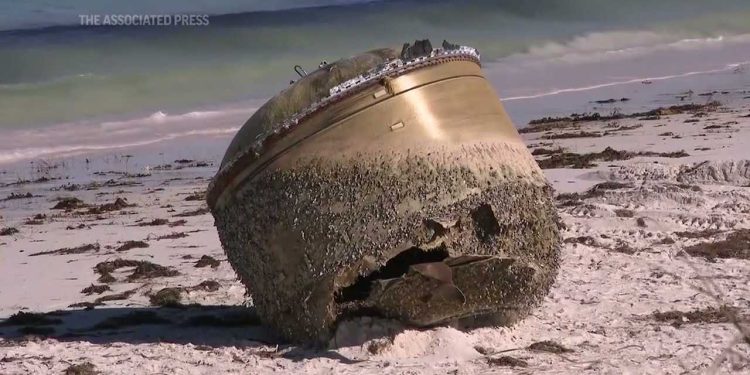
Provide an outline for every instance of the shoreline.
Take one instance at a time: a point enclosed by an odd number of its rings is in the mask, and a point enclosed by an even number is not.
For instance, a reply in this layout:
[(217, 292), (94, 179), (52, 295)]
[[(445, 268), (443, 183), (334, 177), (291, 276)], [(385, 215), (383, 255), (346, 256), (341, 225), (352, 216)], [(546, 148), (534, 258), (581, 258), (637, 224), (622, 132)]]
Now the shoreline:
[[(748, 100), (750, 92), (743, 82), (750, 73), (750, 54), (741, 51), (750, 51), (750, 43), (742, 39), (733, 42), (728, 39), (698, 48), (671, 48), (641, 55), (637, 54), (621, 56), (613, 60), (604, 52), (591, 52), (590, 60), (567, 61), (565, 57), (545, 57), (507, 58), (483, 63), (487, 78), (497, 90), (505, 106), (518, 128), (523, 128), (530, 120), (544, 116), (565, 114), (573, 112), (635, 112), (658, 105), (664, 106), (682, 103), (686, 101), (699, 103), (707, 99), (698, 95), (707, 92), (718, 91), (712, 100), (720, 100), (729, 105)], [(226, 144), (217, 145), (215, 153), (223, 152), (232, 133), (252, 115), (253, 110), (262, 104), (262, 100), (247, 100), (174, 113), (161, 111), (135, 116), (100, 119), (28, 129), (3, 129), (6, 136), (0, 143), (0, 171), (36, 158), (49, 159), (63, 158), (67, 155), (84, 155), (98, 150), (117, 149), (119, 153), (127, 153), (128, 148), (160, 143), (165, 149), (179, 148), (179, 141), (198, 135), (225, 136)], [(627, 102), (609, 104), (596, 102), (612, 98), (629, 98)], [(668, 70), (661, 68), (660, 61), (673, 61)], [(596, 77), (588, 74), (593, 68), (600, 72)], [(596, 53), (604, 54), (606, 59), (598, 60)], [(528, 82), (537, 82), (535, 86), (528, 86)], [(155, 164), (152, 159), (143, 164)]]

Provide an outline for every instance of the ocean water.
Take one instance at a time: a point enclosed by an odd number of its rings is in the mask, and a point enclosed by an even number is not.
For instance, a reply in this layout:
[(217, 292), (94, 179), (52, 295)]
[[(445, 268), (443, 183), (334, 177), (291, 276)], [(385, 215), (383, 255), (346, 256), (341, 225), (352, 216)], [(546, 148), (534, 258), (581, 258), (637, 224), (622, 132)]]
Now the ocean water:
[[(443, 39), (480, 48), (485, 70), (519, 126), (536, 115), (569, 110), (603, 89), (635, 95), (646, 89), (639, 82), (649, 80), (659, 84), (649, 87), (652, 98), (683, 89), (674, 83), (701, 81), (708, 88), (711, 84), (701, 76), (719, 77), (740, 91), (747, 88), (746, 66), (750, 60), (750, 0), (629, 0), (469, 0), (465, 1), (425, 0), (360, 1), (350, 0), (274, 0), (268, 1), (208, 0), (162, 1), (73, 0), (64, 5), (52, 0), (0, 1), (0, 163), (90, 151), (142, 146), (189, 136), (230, 137), (260, 104), (297, 77), (291, 68), (297, 63), (311, 70), (322, 60), (330, 61), (373, 48), (391, 46), (398, 48), (404, 42), (427, 37), (438, 43)], [(108, 15), (112, 14), (209, 14), (209, 26), (81, 26), (79, 15)], [(635, 100), (626, 106), (643, 105)]]

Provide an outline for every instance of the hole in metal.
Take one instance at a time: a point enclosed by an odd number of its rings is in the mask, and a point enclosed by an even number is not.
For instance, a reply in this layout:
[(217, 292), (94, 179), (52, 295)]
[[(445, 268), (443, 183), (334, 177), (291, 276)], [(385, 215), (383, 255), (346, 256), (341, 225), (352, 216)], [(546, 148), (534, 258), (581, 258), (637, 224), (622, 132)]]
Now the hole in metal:
[(342, 303), (366, 300), (371, 292), (373, 283), (378, 280), (383, 280), (396, 278), (405, 275), (411, 266), (424, 263), (440, 262), (449, 257), (448, 251), (444, 248), (440, 248), (428, 251), (423, 250), (417, 247), (413, 247), (403, 251), (387, 261), (385, 265), (367, 275), (358, 277), (354, 284), (341, 289), (335, 296), (335, 302)]

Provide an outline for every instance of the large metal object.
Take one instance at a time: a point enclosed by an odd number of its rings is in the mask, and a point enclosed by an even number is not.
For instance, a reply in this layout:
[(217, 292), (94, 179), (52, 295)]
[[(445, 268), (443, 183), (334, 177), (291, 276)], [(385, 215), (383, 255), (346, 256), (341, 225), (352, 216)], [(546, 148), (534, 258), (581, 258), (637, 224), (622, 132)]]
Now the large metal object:
[(372, 314), (398, 319), (413, 325), (426, 326), (456, 321), (467, 326), (492, 324), (509, 325), (525, 315), (548, 291), (558, 269), (560, 240), (556, 214), (546, 181), (480, 69), (479, 57), (473, 49), (446, 44), (440, 50), (420, 42), (401, 51), (381, 49), (326, 65), (305, 76), (271, 100), (249, 120), (234, 139), (207, 196), (229, 261), (249, 291), (262, 318), (290, 339), (301, 341), (326, 341), (338, 320), (351, 315)]

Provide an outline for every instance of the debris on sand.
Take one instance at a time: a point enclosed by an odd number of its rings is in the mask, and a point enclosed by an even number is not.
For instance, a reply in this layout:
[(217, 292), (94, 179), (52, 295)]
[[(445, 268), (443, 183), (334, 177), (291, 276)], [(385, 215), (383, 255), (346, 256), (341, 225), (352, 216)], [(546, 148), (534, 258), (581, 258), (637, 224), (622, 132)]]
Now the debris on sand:
[(49, 314), (35, 313), (19, 311), (11, 316), (3, 322), (0, 322), (0, 325), (5, 326), (40, 326), (61, 324), (63, 321), (58, 318), (51, 318)]
[(545, 135), (539, 139), (550, 140), (566, 139), (581, 138), (598, 138), (603, 136), (600, 132), (591, 132), (581, 131), (576, 133), (564, 133)]
[(152, 311), (135, 311), (127, 314), (108, 318), (97, 324), (92, 327), (92, 330), (101, 330), (105, 329), (110, 330), (133, 326), (153, 324), (167, 324), (172, 323), (167, 319), (160, 316), (156, 313)]
[(566, 152), (552, 154), (549, 158), (538, 160), (538, 164), (542, 169), (563, 168), (584, 169), (596, 167), (595, 162), (604, 161), (619, 161), (631, 159), (635, 157), (655, 157), (678, 158), (690, 156), (686, 152), (682, 151), (661, 153), (657, 152), (643, 151), (639, 152), (621, 151), (609, 147), (600, 152), (581, 154)]
[(84, 202), (77, 198), (73, 197), (68, 197), (64, 198), (61, 198), (56, 205), (52, 207), (52, 209), (69, 211), (72, 210), (84, 207), (87, 205)]
[(530, 121), (528, 127), (519, 130), (519, 133), (529, 133), (546, 131), (556, 129), (560, 129), (561, 124), (569, 127), (581, 122), (600, 121), (609, 121), (630, 118), (643, 118), (648, 120), (661, 118), (659, 116), (665, 116), (684, 113), (711, 112), (716, 110), (722, 105), (718, 100), (703, 104), (692, 104), (676, 105), (668, 107), (661, 107), (645, 112), (638, 112), (630, 114), (624, 114), (615, 112), (609, 115), (604, 115), (597, 113), (574, 113), (566, 117), (546, 117)]
[(125, 300), (131, 297), (138, 289), (132, 289), (124, 292), (107, 295), (97, 298), (93, 303), (100, 304), (104, 302), (111, 301)]
[(97, 368), (92, 364), (88, 362), (83, 362), (85, 363), (71, 365), (63, 371), (63, 375), (97, 375), (101, 373), (95, 369)]
[(582, 244), (588, 246), (592, 246), (596, 245), (597, 242), (593, 237), (589, 236), (579, 236), (577, 237), (573, 237), (567, 238), (563, 241), (564, 243), (573, 244)]
[(724, 305), (718, 308), (712, 307), (708, 307), (704, 309), (698, 309), (686, 312), (674, 310), (663, 312), (657, 311), (651, 314), (651, 318), (659, 322), (664, 322), (678, 328), (684, 324), (709, 323), (727, 323), (732, 321), (732, 317), (736, 315), (736, 309)]
[(609, 190), (618, 190), (632, 188), (634, 187), (633, 184), (617, 182), (615, 181), (607, 181), (595, 185), (588, 191), (593, 192), (597, 192)]
[(93, 302), (85, 302), (75, 303), (68, 306), (74, 308), (84, 307), (85, 308), (92, 308), (96, 306), (102, 305), (104, 302), (113, 301), (125, 300), (129, 298), (137, 292), (137, 288), (119, 293), (111, 294), (96, 298)]
[(113, 203), (107, 203), (94, 207), (90, 208), (87, 213), (90, 214), (99, 214), (107, 212), (116, 211), (137, 206), (134, 204), (127, 203), (127, 199), (117, 197)]
[(647, 227), (647, 224), (644, 218), (642, 217), (640, 217), (636, 219), (636, 224), (638, 227), (645, 228)]
[(618, 126), (608, 130), (604, 132), (603, 136), (607, 136), (612, 135), (618, 132), (622, 132), (632, 130), (639, 129), (643, 127), (643, 125), (641, 124), (634, 124), (636, 125), (628, 126)]
[(43, 214), (39, 213), (41, 214), (37, 214), (30, 218), (24, 221), (25, 226), (26, 225), (39, 225), (44, 224), (44, 220), (47, 218), (47, 214)]
[(491, 357), (487, 358), (487, 363), (492, 366), (505, 367), (528, 367), (528, 362), (524, 360), (508, 356), (502, 356), (498, 357)]
[(552, 341), (543, 341), (541, 342), (537, 342), (532, 344), (527, 347), (528, 350), (535, 351), (552, 353), (557, 354), (570, 353), (575, 352), (571, 349), (567, 348), (560, 344), (556, 342)]
[(172, 239), (176, 239), (188, 237), (188, 234), (185, 232), (174, 232), (169, 234), (156, 237), (155, 240), (160, 241), (158, 240)]
[(209, 266), (213, 268), (217, 268), (220, 264), (220, 262), (214, 258), (210, 256), (206, 255), (203, 255), (196, 263), (194, 267), (199, 268), (201, 268)]
[(635, 216), (635, 212), (631, 210), (627, 209), (615, 209), (614, 211), (616, 216), (618, 217), (627, 218), (632, 218)]
[(168, 223), (169, 227), (173, 227), (184, 226), (187, 222), (187, 221), (183, 219), (172, 222), (170, 222)]
[(26, 194), (20, 193), (10, 193), (6, 198), (2, 199), (0, 199), (0, 202), (5, 201), (16, 200), (21, 199), (25, 199), (37, 197), (32, 194), (33, 193), (27, 192)]
[(164, 225), (169, 224), (169, 219), (157, 218), (147, 222), (143, 222), (138, 224), (138, 226), (160, 226)]
[(97, 294), (101, 294), (107, 291), (111, 291), (111, 288), (107, 285), (96, 285), (92, 284), (82, 290), (81, 289), (81, 293), (88, 295)]
[(206, 207), (202, 207), (195, 210), (187, 211), (177, 214), (174, 215), (174, 217), (185, 217), (198, 216), (202, 215), (207, 214), (211, 211)]
[(152, 306), (171, 307), (181, 307), (182, 293), (185, 293), (185, 288), (179, 287), (167, 287), (169, 288), (164, 288), (149, 297), (150, 302)]
[(82, 223), (76, 226), (70, 225), (66, 227), (66, 230), (75, 230), (88, 228), (88, 229), (92, 228)]
[(206, 280), (191, 288), (191, 290), (198, 290), (212, 292), (218, 291), (220, 289), (221, 285), (220, 283), (214, 280)]
[(556, 154), (563, 153), (564, 149), (560, 147), (556, 149), (538, 148), (532, 151), (532, 155), (535, 156), (539, 156)]
[(115, 251), (120, 252), (130, 250), (136, 248), (148, 248), (149, 244), (143, 241), (129, 240), (128, 240), (120, 246), (119, 247), (115, 249)]
[(100, 246), (97, 242), (92, 244), (87, 244), (72, 248), (63, 248), (55, 250), (40, 252), (29, 254), (29, 256), (54, 255), (63, 255), (80, 254), (88, 252), (96, 252), (100, 250)]
[(676, 241), (670, 237), (664, 237), (664, 238), (654, 244), (661, 245), (671, 245), (676, 243)]
[(134, 270), (132, 274), (128, 276), (128, 280), (132, 281), (138, 279), (150, 279), (160, 277), (171, 277), (179, 275), (178, 271), (170, 268), (146, 261), (140, 261)]
[(6, 227), (1, 229), (0, 230), (0, 236), (8, 236), (19, 233), (19, 230), (13, 227)]
[(186, 197), (184, 200), (187, 201), (203, 201), (206, 199), (206, 195), (205, 192), (194, 192)]
[(675, 235), (681, 238), (690, 239), (704, 239), (712, 237), (724, 232), (716, 229), (707, 229), (705, 230), (697, 231), (693, 232), (689, 231), (684, 231), (674, 232)]
[(580, 202), (587, 199), (602, 197), (606, 194), (607, 191), (625, 189), (634, 187), (632, 186), (634, 185), (608, 181), (595, 185), (584, 193), (568, 193), (558, 194), (555, 199), (563, 202), (563, 206), (567, 206), (571, 205), (575, 202)]
[(142, 261), (121, 259), (117, 259), (112, 261), (107, 261), (99, 263), (94, 267), (96, 273), (101, 275), (98, 281), (105, 283), (113, 282), (116, 279), (110, 274), (119, 268), (135, 267), (131, 275), (126, 278), (129, 281), (140, 279), (147, 279), (159, 277), (171, 277), (179, 275), (179, 271), (146, 261)]
[(636, 254), (639, 250), (635, 248), (624, 242), (619, 242), (618, 244), (610, 249), (612, 251), (628, 255), (632, 255)]
[(726, 240), (715, 242), (706, 242), (698, 244), (685, 248), (685, 252), (692, 256), (697, 256), (705, 258), (708, 260), (714, 260), (717, 258), (728, 259), (726, 258), (745, 259), (750, 259), (750, 229), (741, 229), (728, 235)]
[(393, 345), (393, 340), (390, 338), (381, 338), (379, 339), (375, 339), (368, 343), (367, 350), (370, 354), (377, 355), (384, 353), (387, 349)]

